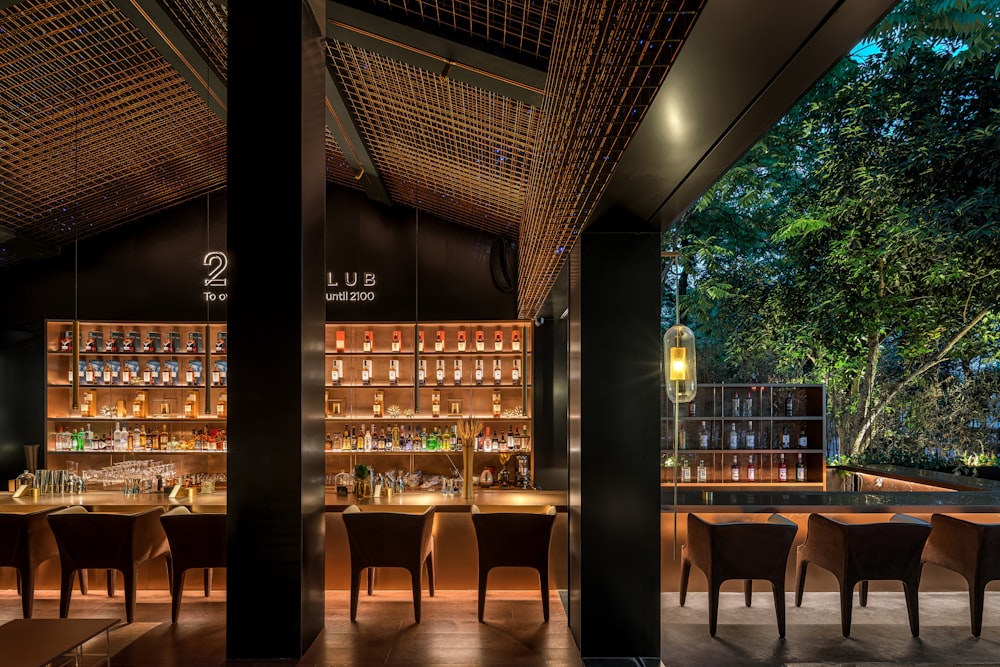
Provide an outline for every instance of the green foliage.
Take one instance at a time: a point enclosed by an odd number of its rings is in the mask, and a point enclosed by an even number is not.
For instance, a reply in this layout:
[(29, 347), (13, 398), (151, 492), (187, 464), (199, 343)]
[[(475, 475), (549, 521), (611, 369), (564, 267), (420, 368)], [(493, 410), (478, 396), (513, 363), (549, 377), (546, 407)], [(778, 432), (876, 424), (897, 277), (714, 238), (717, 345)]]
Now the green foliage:
[[(872, 34), (880, 52), (860, 62), (849, 58), (839, 64), (686, 213), (673, 244), (682, 251), (683, 283), (680, 298), (685, 321), (698, 335), (700, 381), (811, 381), (827, 383), (831, 421), (846, 454), (929, 463), (933, 453), (996, 448), (997, 405), (982, 406), (981, 393), (1000, 364), (1000, 325), (996, 312), (1000, 288), (1000, 81), (1000, 50), (997, 46), (997, 4), (967, 0), (905, 0)], [(672, 321), (673, 293), (665, 295), (664, 310)], [(976, 431), (961, 426), (978, 422), (986, 425)]]

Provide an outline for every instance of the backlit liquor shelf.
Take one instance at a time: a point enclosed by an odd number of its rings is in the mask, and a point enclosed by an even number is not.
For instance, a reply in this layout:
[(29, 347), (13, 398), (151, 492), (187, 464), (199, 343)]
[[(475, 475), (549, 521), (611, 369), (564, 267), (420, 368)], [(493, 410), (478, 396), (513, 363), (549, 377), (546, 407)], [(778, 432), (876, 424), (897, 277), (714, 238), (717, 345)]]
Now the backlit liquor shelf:
[(679, 406), (678, 440), (675, 460), (673, 405), (664, 395), (662, 410), (661, 455), (661, 484), (673, 487), (676, 473), (678, 486), (692, 489), (786, 487), (814, 490), (825, 488), (826, 394), (824, 385), (776, 384), (700, 384), (695, 401)]
[[(326, 324), (325, 407), (328, 454), (386, 455), (459, 453), (465, 443), (457, 442), (456, 425), (461, 418), (472, 418), (482, 423), (474, 444), (477, 454), (531, 453), (531, 322), (502, 321), (423, 323)], [(64, 464), (66, 457), (86, 453), (113, 454), (146, 453), (180, 455), (227, 451), (226, 425), (228, 397), (227, 336), (225, 323), (130, 322), (94, 321), (79, 322), (49, 321), (47, 326), (47, 454), (49, 467)], [(372, 445), (365, 445), (365, 432), (371, 432)]]

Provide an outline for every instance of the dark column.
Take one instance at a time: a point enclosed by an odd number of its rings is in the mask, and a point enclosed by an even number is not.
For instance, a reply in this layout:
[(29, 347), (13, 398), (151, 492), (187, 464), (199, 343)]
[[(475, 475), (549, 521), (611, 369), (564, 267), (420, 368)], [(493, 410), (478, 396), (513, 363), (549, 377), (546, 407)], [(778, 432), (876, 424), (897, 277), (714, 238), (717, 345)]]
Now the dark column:
[(570, 258), (569, 395), (570, 479), (569, 483), (570, 625), (583, 659), (606, 665), (617, 658), (630, 665), (637, 659), (659, 660), (660, 644), (660, 495), (658, 466), (660, 418), (660, 233), (646, 230), (626, 216), (611, 214), (583, 233)]
[(227, 658), (233, 660), (300, 659), (324, 625), (324, 442), (323, 419), (325, 178), (324, 173), (324, 56), (322, 45), (323, 7), (279, 3), (266, 11), (247, 3), (230, 3), (229, 19), (228, 151), (228, 303), (229, 419), (227, 618)]

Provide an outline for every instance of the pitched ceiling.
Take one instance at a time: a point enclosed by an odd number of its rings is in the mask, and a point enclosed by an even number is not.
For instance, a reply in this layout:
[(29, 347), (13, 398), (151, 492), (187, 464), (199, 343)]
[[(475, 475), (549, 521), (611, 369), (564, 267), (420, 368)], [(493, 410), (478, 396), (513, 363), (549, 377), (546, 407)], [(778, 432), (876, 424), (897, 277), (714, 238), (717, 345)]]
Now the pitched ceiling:
[[(703, 0), (644, 2), (529, 0), (361, 0), (327, 3), (327, 180), (391, 205), (411, 207), (518, 242), (520, 251), (519, 299), (524, 316), (538, 310), (578, 233), (696, 18)], [(226, 3), (203, 0), (0, 0), (0, 183), (0, 270), (55, 252), (67, 245), (226, 187)]]
[[(541, 307), (581, 229), (596, 215), (615, 205), (643, 219), (666, 226), (897, 0), (562, 0), (344, 0), (326, 2), (326, 173), (327, 181), (389, 205), (409, 207), (508, 239), (518, 247), (518, 303), (521, 317), (532, 317)], [(0, 0), (0, 273), (71, 244), (226, 188), (227, 1), (221, 0)], [(714, 38), (691, 40), (693, 26)], [(672, 81), (677, 92), (653, 98)]]

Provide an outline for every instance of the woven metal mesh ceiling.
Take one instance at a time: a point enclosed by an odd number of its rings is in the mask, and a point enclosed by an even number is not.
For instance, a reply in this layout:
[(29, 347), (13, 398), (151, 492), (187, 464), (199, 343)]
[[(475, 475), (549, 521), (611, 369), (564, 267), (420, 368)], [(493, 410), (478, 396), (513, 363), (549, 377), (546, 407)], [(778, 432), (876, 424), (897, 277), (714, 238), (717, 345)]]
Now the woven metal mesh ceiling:
[[(700, 9), (703, 0), (644, 2), (635, 0), (344, 0), (327, 4), (328, 14), (345, 8), (405, 28), (416, 39), (373, 39), (371, 25), (351, 27), (366, 43), (332, 35), (338, 21), (328, 21), (328, 90), (338, 90), (341, 107), (328, 98), (327, 181), (372, 195), (366, 183), (375, 178), (391, 204), (425, 211), (442, 219), (519, 242), (519, 309), (525, 318), (537, 312)], [(225, 79), (228, 5), (208, 0), (0, 0), (0, 271), (31, 257), (3, 238), (11, 236), (55, 249), (226, 187)], [(447, 76), (451, 61), (433, 53), (436, 42), (461, 45), (537, 73), (539, 84), (512, 82), (528, 95), (512, 94), (506, 70), (458, 63), (480, 79)]]

